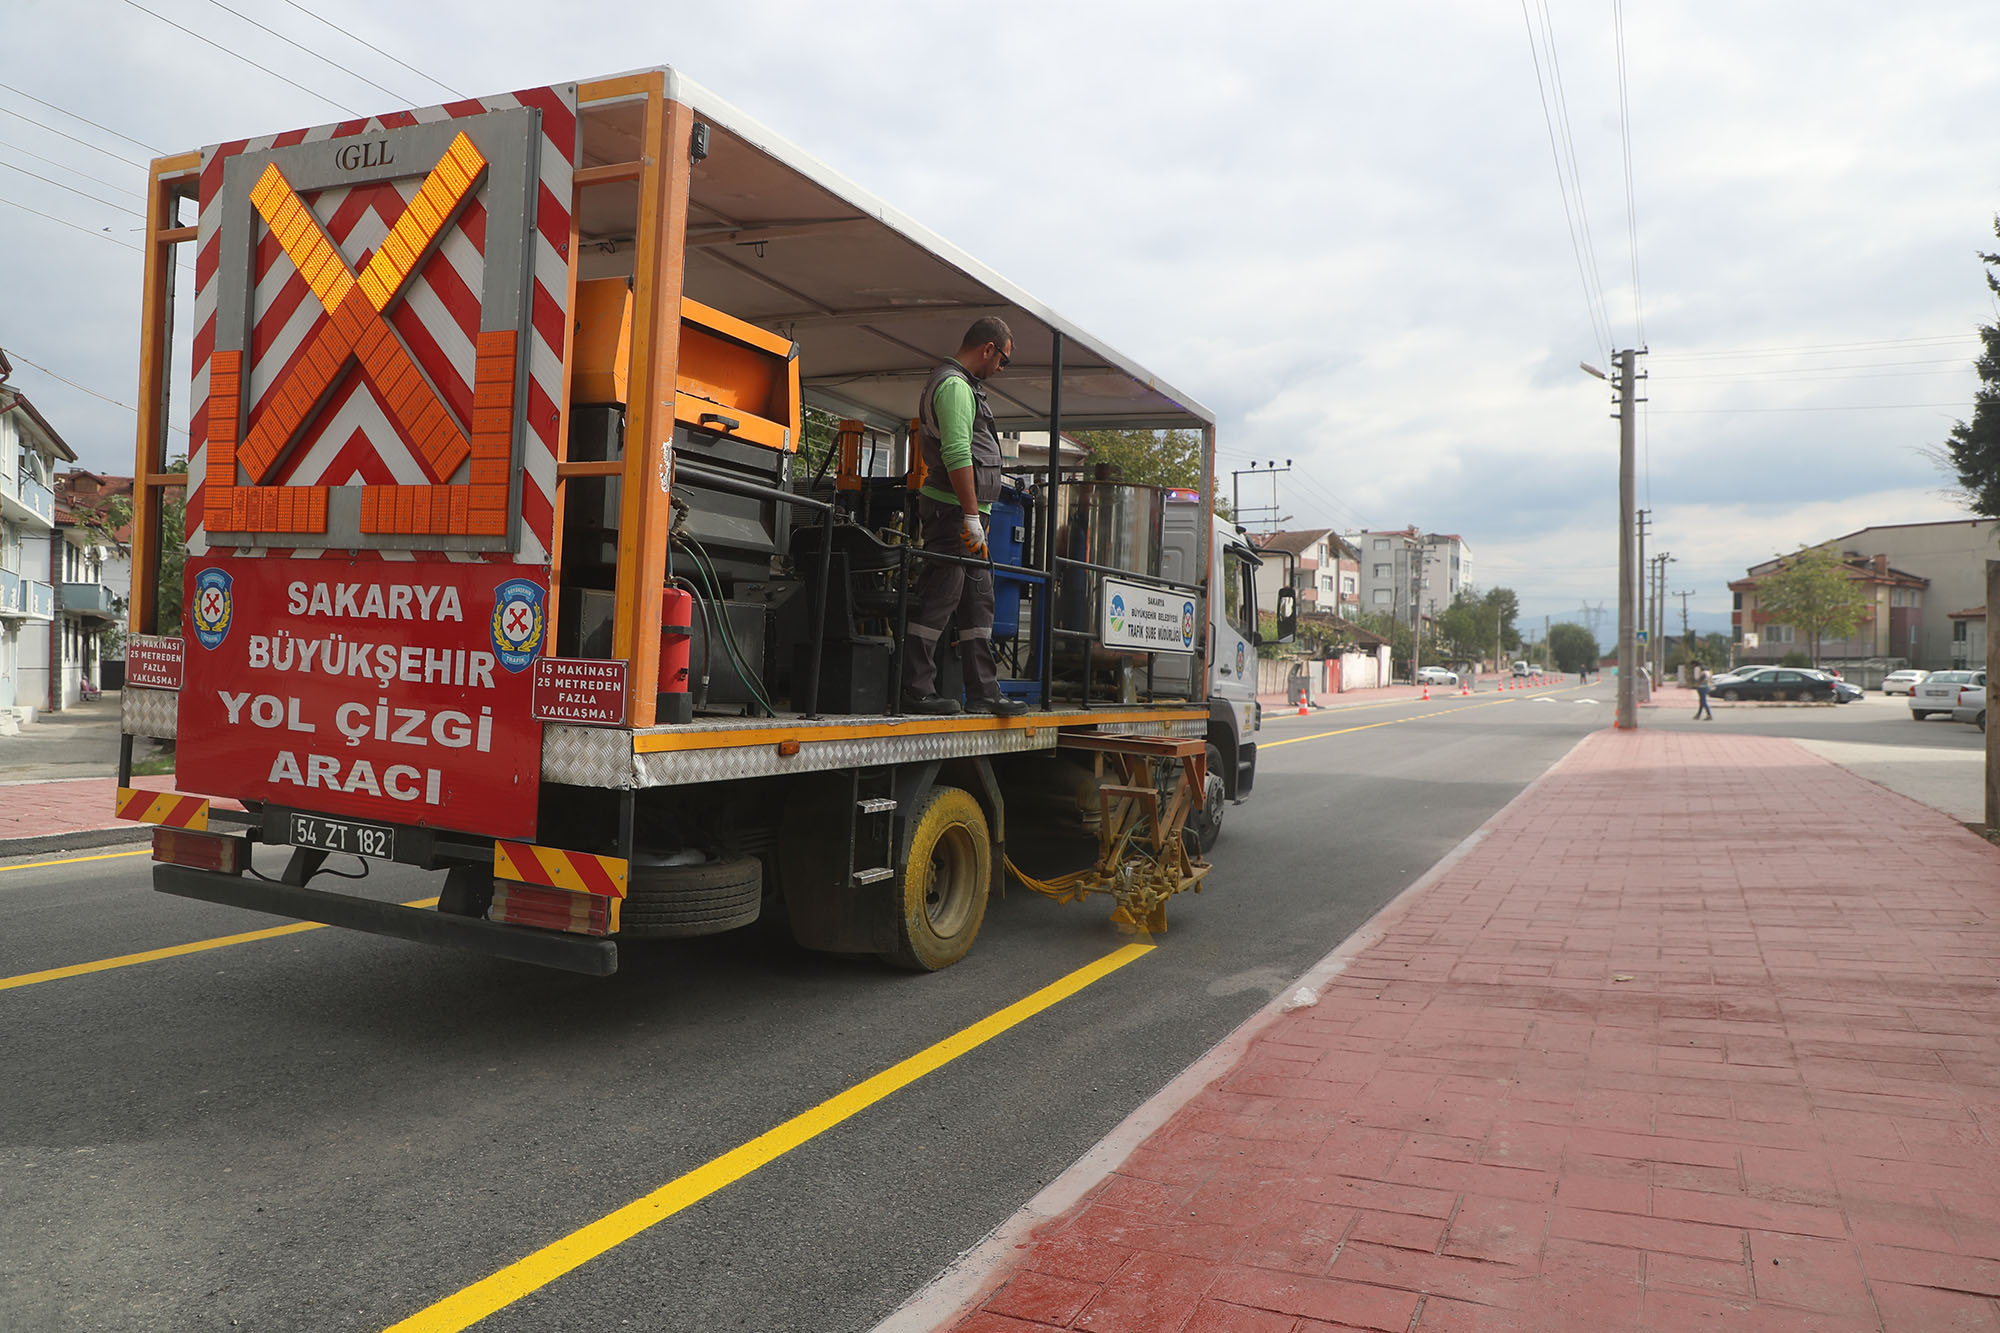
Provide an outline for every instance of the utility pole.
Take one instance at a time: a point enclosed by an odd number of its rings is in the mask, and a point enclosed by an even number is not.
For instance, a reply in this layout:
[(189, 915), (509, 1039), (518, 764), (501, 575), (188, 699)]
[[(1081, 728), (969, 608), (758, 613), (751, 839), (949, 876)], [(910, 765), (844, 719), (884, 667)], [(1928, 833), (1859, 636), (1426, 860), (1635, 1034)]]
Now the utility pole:
[[(1635, 611), (1635, 628), (1645, 639), (1650, 640), (1650, 620), (1648, 601), (1651, 568), (1646, 553), (1646, 538), (1651, 514), (1650, 510), (1638, 510), (1635, 515), (1638, 584)], [(1650, 662), (1650, 647), (1636, 649), (1641, 666)]]
[(1664, 622), (1665, 566), (1674, 560), (1670, 552), (1661, 551), (1653, 559), (1653, 586), (1650, 603), (1651, 619), (1649, 626), (1649, 639), (1651, 650), (1648, 656), (1653, 665), (1653, 676), (1657, 681), (1664, 673), (1665, 662), (1664, 645)]
[(1688, 598), (1695, 594), (1695, 590), (1684, 590), (1671, 593), (1682, 601), (1681, 614), (1683, 633), (1684, 654), (1691, 658), (1694, 656), (1691, 646), (1691, 634), (1688, 607)]
[(1421, 592), (1424, 581), (1421, 558), (1420, 534), (1412, 527), (1404, 539), (1405, 552), (1409, 583), (1409, 594), (1412, 613), (1412, 684), (1416, 683), (1417, 674), (1421, 660)]
[(1283, 467), (1278, 466), (1276, 460), (1262, 465), (1253, 460), (1250, 468), (1232, 471), (1232, 520), (1240, 525), (1248, 526), (1240, 498), (1240, 478), (1245, 475), (1269, 475), (1272, 480), (1272, 505), (1256, 507), (1255, 512), (1268, 516), (1257, 521), (1270, 523), (1270, 530), (1277, 531), (1277, 523), (1284, 521), (1279, 515), (1280, 506), (1278, 502), (1277, 476), (1290, 471), (1292, 460), (1287, 458)]
[(1628, 730), (1636, 728), (1635, 674), (1637, 669), (1634, 618), (1639, 569), (1635, 556), (1635, 434), (1636, 410), (1637, 350), (1629, 348), (1614, 355), (1614, 385), (1617, 390), (1620, 445), (1619, 480), (1619, 578), (1618, 649), (1619, 673), (1617, 695), (1616, 726)]

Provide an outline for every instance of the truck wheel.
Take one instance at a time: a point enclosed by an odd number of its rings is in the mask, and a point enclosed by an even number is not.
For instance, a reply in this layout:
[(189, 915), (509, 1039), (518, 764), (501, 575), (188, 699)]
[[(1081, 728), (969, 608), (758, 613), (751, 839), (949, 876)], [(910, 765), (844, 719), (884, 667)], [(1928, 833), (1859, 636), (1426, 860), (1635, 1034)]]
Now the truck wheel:
[(897, 899), (896, 947), (879, 955), (885, 962), (914, 971), (937, 971), (956, 962), (970, 950), (983, 919), (991, 876), (991, 842), (985, 815), (976, 800), (963, 789), (938, 784), (924, 796), (907, 821)]
[(1206, 775), (1202, 801), (1190, 815), (1183, 831), (1184, 839), (1192, 855), (1205, 857), (1219, 839), (1226, 805), (1225, 785), (1220, 775), (1222, 755), (1218, 747), (1210, 743), (1207, 747)]
[(632, 866), (627, 897), (620, 912), (620, 938), (683, 938), (719, 933), (753, 923), (760, 916), (763, 884), (762, 865), (754, 855), (720, 859), (700, 865), (656, 867)]

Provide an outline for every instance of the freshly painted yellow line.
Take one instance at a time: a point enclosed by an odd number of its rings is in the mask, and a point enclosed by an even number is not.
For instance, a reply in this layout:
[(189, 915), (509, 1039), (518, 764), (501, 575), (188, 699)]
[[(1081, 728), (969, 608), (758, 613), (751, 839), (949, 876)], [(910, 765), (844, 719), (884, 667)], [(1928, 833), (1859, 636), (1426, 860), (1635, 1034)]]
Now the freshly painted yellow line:
[(396, 1324), (385, 1333), (452, 1333), (469, 1327), (818, 1136), (878, 1102), (1151, 951), (1152, 945), (1131, 944), (1083, 967), (620, 1208)]
[(107, 859), (151, 855), (149, 847), (134, 851), (83, 856), (47, 861), (0, 867), (0, 873)]
[[(1507, 698), (1498, 698), (1420, 714), (1280, 740), (1259, 742), (1259, 751), (1266, 749), (1394, 725), (1481, 708), (1517, 702), (1521, 697), (1535, 697), (1524, 692)], [(1572, 686), (1559, 689), (1542, 690), (1534, 693), (1545, 695), (1576, 689), (1582, 686)]]
[[(323, 924), (314, 922), (297, 922), (289, 925), (198, 941), (0, 979), (0, 991), (202, 952), (215, 949), (326, 928)], [(431, 907), (439, 900), (433, 897), (402, 903), (409, 907)]]

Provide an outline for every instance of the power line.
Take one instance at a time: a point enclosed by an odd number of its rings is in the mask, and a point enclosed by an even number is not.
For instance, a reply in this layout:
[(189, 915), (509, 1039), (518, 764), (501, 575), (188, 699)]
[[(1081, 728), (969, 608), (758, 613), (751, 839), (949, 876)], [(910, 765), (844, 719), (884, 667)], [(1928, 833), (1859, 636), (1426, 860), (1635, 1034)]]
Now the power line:
[(23, 205), (0, 194), (0, 203), (10, 206), (117, 245), (140, 254), (144, 253), (143, 248), (119, 239), (105, 231), (95, 230), (69, 220)]
[(5, 107), (0, 107), (0, 114), (8, 115), (49, 133), (142, 170), (147, 170), (146, 164), (134, 160), (100, 147), (50, 126), (43, 122)]
[(1609, 349), (1610, 341), (1608, 329), (1600, 329), (1597, 305), (1593, 302), (1591, 283), (1585, 269), (1583, 249), (1578, 236), (1575, 216), (1570, 205), (1568, 185), (1564, 174), (1561, 153), (1557, 145), (1554, 119), (1550, 107), (1548, 91), (1543, 79), (1540, 50), (1536, 43), (1533, 23), (1528, 11), (1527, 0), (1522, 0), (1522, 13), (1530, 43), (1531, 55), (1554, 164), (1557, 172), (1559, 190), (1566, 222), (1584, 296), (1595, 350)]
[(0, 159), (0, 166), (19, 173), (77, 195), (92, 202), (145, 220), (146, 216), (143, 212), (100, 199), (74, 187)]
[(334, 99), (316, 91), (266, 66), (142, 5), (136, 0), (123, 0), (126, 4), (198, 40), (216, 50), (252, 66), (290, 86), (353, 116), (360, 116), (359, 112)]
[(6, 140), (0, 140), (0, 148), (6, 148), (85, 179), (115, 191), (143, 201), (145, 196), (140, 192), (127, 189), (112, 182), (71, 167), (57, 160), (46, 157)]
[(61, 114), (71, 119), (131, 144), (157, 156), (162, 155), (162, 149), (106, 127), (55, 104), (46, 101), (11, 85), (0, 82), (0, 88)]
[(1595, 250), (1594, 235), (1588, 217), (1587, 200), (1581, 183), (1580, 166), (1573, 135), (1573, 122), (1567, 109), (1566, 88), (1560, 71), (1559, 54), (1553, 29), (1552, 13), (1547, 0), (1536, 0), (1541, 13), (1544, 36), (1547, 46), (1552, 86), (1555, 90), (1558, 118), (1572, 185), (1577, 205), (1580, 226), (1597, 308), (1608, 347), (1611, 327), (1600, 264)]
[(1945, 335), (1929, 335), (1910, 338), (1769, 347), (1754, 347), (1660, 354), (1658, 359), (1670, 362), (1686, 360), (1735, 359), (1750, 357), (1785, 356), (1863, 349), (1886, 349), (1927, 345), (1945, 345), (1970, 341), (1978, 337), (1975, 331)]
[(230, 14), (306, 54), (364, 83), (389, 97), (399, 104), (416, 101), (385, 87), (354, 70), (310, 48), (217, 0), (209, 0), (210, 4)]
[(336, 32), (358, 43), (404, 69), (423, 78), (450, 93), (455, 97), (464, 99), (467, 95), (429, 74), (410, 65), (384, 50), (368, 42), (352, 31), (339, 26), (293, 0), (284, 0), (285, 4)]
[(1850, 405), (1815, 407), (1724, 408), (1710, 409), (1652, 409), (1658, 414), (1713, 414), (1864, 411), (1877, 410), (1907, 410), (1941, 408), (1965, 409), (1965, 402), (1894, 404)]
[[(136, 414), (137, 408), (72, 380), (30, 359), (16, 351), (8, 351), (8, 361), (24, 364), (78, 391)], [(169, 427), (183, 435), (189, 434), (186, 429), (169, 423)]]
[(1625, 39), (1621, 0), (1613, 0), (1614, 31), (1616, 44), (1620, 127), (1623, 152), (1628, 237), (1633, 289), (1633, 307), (1638, 346), (1645, 346), (1638, 249), (1638, 230), (1636, 220), (1636, 195), (1633, 172)]

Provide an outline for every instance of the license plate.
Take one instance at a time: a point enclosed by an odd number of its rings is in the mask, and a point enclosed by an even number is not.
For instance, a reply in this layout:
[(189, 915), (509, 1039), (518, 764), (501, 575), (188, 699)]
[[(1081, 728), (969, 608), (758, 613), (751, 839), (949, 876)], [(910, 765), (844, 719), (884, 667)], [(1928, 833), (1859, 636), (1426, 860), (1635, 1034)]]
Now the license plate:
[(386, 860), (393, 859), (395, 829), (388, 827), (293, 813), (290, 817), (290, 842), (294, 845), (332, 852), (339, 852)]

